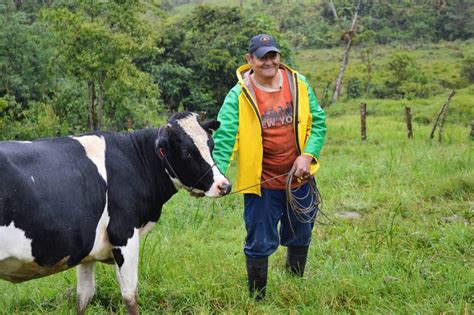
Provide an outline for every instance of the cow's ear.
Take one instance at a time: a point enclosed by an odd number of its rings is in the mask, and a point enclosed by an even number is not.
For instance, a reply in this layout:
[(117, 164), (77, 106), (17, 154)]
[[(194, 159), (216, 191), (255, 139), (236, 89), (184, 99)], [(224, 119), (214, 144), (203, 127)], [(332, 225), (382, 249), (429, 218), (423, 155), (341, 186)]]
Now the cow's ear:
[(155, 142), (155, 150), (159, 157), (162, 158), (167, 154), (170, 148), (169, 143), (169, 136), (170, 128), (167, 124), (166, 126), (161, 127), (158, 132), (158, 136)]
[(216, 120), (213, 120), (209, 121), (202, 123), (202, 127), (207, 131), (210, 132), (212, 130), (214, 131), (218, 129), (220, 125), (220, 122)]

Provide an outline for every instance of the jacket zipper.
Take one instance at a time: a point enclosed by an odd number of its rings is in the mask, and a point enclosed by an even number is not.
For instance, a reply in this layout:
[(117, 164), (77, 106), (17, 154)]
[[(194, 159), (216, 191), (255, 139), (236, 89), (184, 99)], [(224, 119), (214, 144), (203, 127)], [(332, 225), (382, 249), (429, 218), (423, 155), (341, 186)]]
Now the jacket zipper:
[(298, 113), (299, 107), (298, 109), (299, 103), (299, 95), (298, 82), (297, 73), (293, 73), (294, 81), (294, 131), (296, 147), (298, 155), (301, 155), (301, 152), (299, 144), (298, 129)]

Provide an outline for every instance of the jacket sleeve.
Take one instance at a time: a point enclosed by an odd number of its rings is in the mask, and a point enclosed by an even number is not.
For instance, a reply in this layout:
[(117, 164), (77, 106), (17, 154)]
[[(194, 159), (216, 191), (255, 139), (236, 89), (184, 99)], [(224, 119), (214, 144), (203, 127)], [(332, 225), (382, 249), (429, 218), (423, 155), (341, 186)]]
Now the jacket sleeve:
[(311, 129), (309, 137), (304, 150), (304, 154), (310, 155), (314, 158), (319, 159), (321, 150), (324, 144), (327, 127), (326, 126), (326, 117), (325, 113), (319, 104), (317, 100), (313, 90), (305, 77), (301, 77), (307, 86), (311, 120)]
[(213, 137), (215, 145), (212, 154), (214, 160), (219, 170), (225, 175), (230, 163), (236, 141), (239, 123), (239, 102), (240, 86), (237, 85), (229, 91), (218, 114), (217, 119), (220, 123), (220, 127), (214, 132)]

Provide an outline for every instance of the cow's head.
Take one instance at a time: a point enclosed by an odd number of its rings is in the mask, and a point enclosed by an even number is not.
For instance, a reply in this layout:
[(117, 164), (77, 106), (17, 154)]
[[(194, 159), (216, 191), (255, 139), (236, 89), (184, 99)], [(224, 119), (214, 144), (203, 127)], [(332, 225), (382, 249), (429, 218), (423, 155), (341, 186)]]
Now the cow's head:
[(184, 187), (192, 193), (196, 195), (204, 195), (210, 197), (217, 197), (225, 195), (229, 193), (231, 189), (231, 184), (227, 178), (221, 173), (215, 164), (211, 154), (214, 144), (211, 136), (210, 131), (219, 128), (219, 122), (215, 120), (199, 124), (196, 113), (184, 112), (176, 114), (171, 117), (166, 125), (160, 128), (158, 138), (156, 141), (156, 151), (158, 155), (163, 161), (165, 168), (171, 179), (177, 188)]

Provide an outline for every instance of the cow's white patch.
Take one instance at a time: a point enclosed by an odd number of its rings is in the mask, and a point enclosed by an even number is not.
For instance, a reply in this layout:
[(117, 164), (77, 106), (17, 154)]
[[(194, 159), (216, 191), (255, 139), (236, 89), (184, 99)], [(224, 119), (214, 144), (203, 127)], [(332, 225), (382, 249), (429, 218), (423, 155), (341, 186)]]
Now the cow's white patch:
[(100, 175), (101, 175), (105, 182), (107, 182), (107, 177), (105, 163), (105, 152), (106, 148), (105, 139), (102, 137), (91, 135), (85, 135), (87, 136), (73, 137), (72, 138), (78, 141), (84, 147), (87, 156), (96, 166)]
[[(35, 259), (32, 255), (32, 245), (31, 247), (32, 240), (26, 237), (25, 232), (15, 226), (13, 221), (7, 226), (0, 226), (0, 262), (9, 258), (15, 258), (15, 259), (26, 263), (31, 262)], [(11, 264), (16, 265), (16, 261), (14, 264), (12, 259)]]
[[(88, 256), (82, 261), (88, 261), (91, 257), (97, 260), (105, 260), (111, 257), (111, 250), (112, 248), (108, 238), (107, 229), (110, 219), (108, 211), (108, 191), (106, 191), (106, 200), (105, 207), (97, 226), (96, 229), (94, 244), (92, 249)], [(89, 135), (87, 136), (71, 137), (79, 142), (84, 147), (87, 156), (96, 166), (99, 173), (107, 184), (107, 176), (105, 162), (105, 157), (106, 145), (104, 137)]]
[(210, 150), (207, 143), (208, 135), (204, 129), (200, 125), (195, 114), (181, 119), (177, 120), (178, 125), (182, 128), (191, 139), (199, 151), (204, 160), (211, 166), (213, 164), (213, 160), (211, 156)]
[(106, 201), (105, 205), (104, 210), (96, 228), (94, 244), (92, 249), (85, 261), (89, 260), (91, 256), (96, 260), (102, 261), (111, 258), (111, 253), (112, 247), (109, 240), (107, 232), (107, 228), (110, 221), (110, 217), (108, 211), (108, 196), (106, 193)]
[[(205, 192), (205, 195), (209, 197), (216, 197), (220, 196), (220, 192), (219, 185), (225, 183), (229, 183), (225, 177), (218, 169), (214, 164), (214, 161), (211, 155), (211, 152), (207, 142), (208, 140), (208, 135), (199, 123), (197, 119), (197, 115), (196, 114), (177, 120), (177, 122), (180, 126), (190, 138), (195, 145), (198, 149), (200, 153), (204, 160), (208, 163), (209, 167), (212, 167), (213, 179), (213, 183), (209, 191)], [(198, 192), (202, 192), (201, 190), (193, 189), (193, 191)]]
[(119, 248), (124, 259), (123, 265), (119, 267), (116, 263), (116, 268), (117, 278), (121, 289), (121, 293), (124, 300), (130, 302), (134, 302), (136, 297), (136, 293), (138, 281), (138, 270), (139, 248), (139, 229), (135, 228), (134, 233), (125, 246), (117, 247)]
[(33, 176), (31, 176), (31, 179), (34, 184), (35, 180)]

